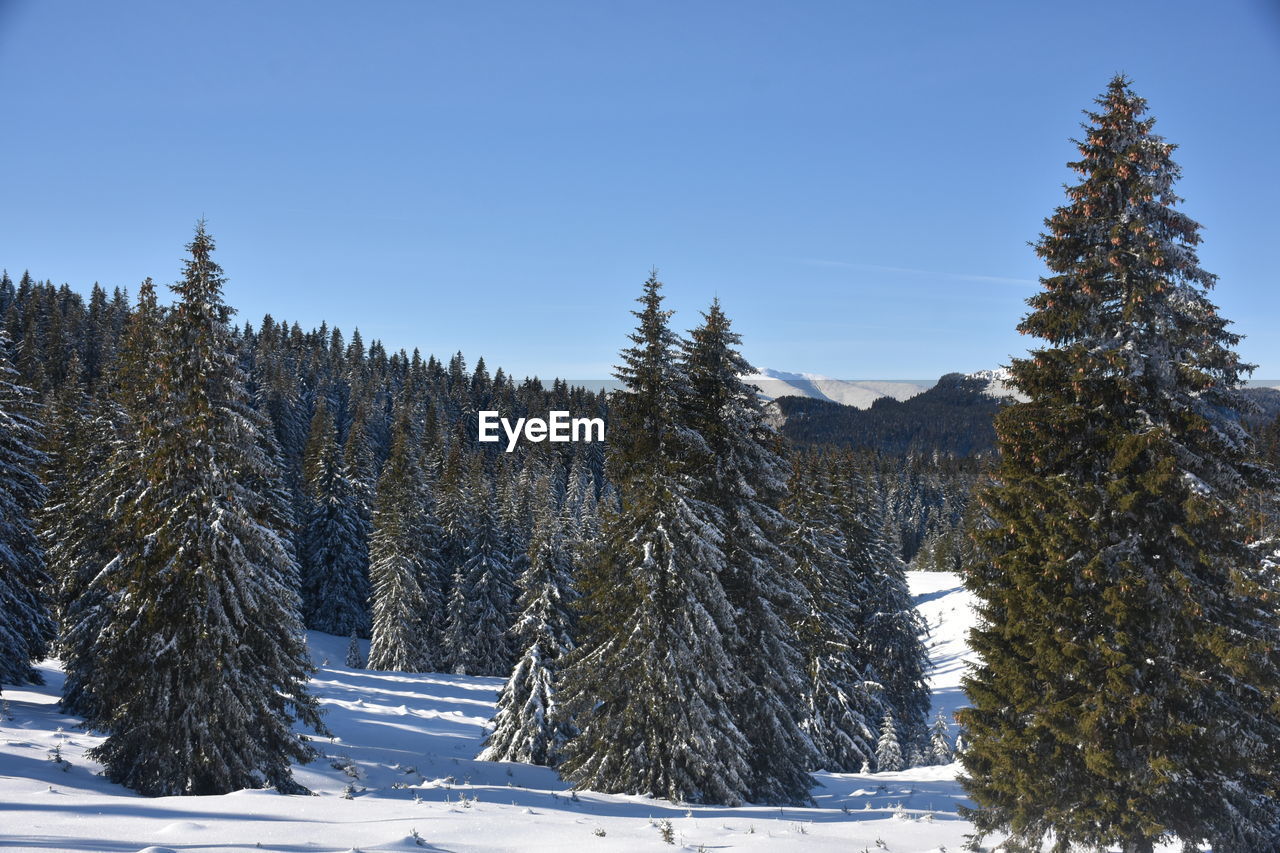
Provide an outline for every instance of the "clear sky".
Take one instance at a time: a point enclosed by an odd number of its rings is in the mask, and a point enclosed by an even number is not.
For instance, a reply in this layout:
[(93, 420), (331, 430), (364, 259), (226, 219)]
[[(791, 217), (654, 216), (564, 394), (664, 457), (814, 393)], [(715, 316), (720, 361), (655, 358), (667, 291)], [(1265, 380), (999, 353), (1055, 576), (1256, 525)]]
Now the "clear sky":
[(658, 267), (681, 330), (718, 294), (757, 365), (845, 378), (921, 378), (997, 366), (1030, 343), (1013, 331), (1041, 269), (1028, 245), (1061, 197), (1081, 111), (1118, 70), (1132, 76), (1184, 168), (1184, 210), (1206, 226), (1202, 264), (1222, 277), (1215, 299), (1247, 339), (1240, 349), (1265, 378), (1280, 377), (1277, 192), (1280, 188), (1280, 6), (1275, 0), (1050, 2), (599, 2), (100, 2), (0, 0), (0, 266), (85, 290), (94, 282), (134, 289), (145, 275), (172, 282), (196, 218), (206, 217), (229, 278), (228, 299), (255, 324), (265, 312), (311, 327), (324, 320), (398, 348), (479, 356), (516, 373), (603, 378), (633, 321), (628, 312), (651, 265)]

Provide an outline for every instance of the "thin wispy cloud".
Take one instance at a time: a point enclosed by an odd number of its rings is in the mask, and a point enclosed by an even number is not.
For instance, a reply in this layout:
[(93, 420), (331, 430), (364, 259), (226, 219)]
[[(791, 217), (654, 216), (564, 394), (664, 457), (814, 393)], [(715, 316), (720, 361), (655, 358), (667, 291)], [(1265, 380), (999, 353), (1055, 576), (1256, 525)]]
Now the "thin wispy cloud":
[(834, 267), (868, 271), (915, 275), (954, 280), (1035, 286), (1038, 282), (1032, 279), (930, 270), (820, 259), (800, 259), (801, 263), (814, 266)]

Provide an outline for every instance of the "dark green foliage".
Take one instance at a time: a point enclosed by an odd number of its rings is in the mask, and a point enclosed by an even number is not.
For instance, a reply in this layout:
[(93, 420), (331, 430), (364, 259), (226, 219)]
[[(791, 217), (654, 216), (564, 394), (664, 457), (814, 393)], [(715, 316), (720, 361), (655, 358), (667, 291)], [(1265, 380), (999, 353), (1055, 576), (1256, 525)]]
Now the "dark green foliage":
[(432, 547), (435, 529), (428, 512), (423, 476), (418, 460), (406, 407), (402, 406), (393, 435), (392, 451), (379, 483), (371, 550), (371, 561), (373, 630), (368, 665), (371, 669), (419, 672), (438, 670), (443, 660), (438, 640), (443, 617), (441, 595), (434, 582), (437, 576)]
[(574, 733), (574, 728), (560, 708), (558, 671), (573, 648), (576, 617), (571, 607), (576, 597), (571, 577), (571, 563), (565, 538), (565, 519), (555, 501), (549, 476), (540, 491), (546, 500), (534, 530), (528, 566), (520, 578), (520, 615), (512, 629), (512, 635), (522, 652), (499, 698), (493, 731), (479, 757), (483, 760), (516, 761), (553, 766), (559, 762), (564, 745)]
[(926, 757), (929, 764), (942, 765), (951, 763), (955, 757), (955, 752), (949, 736), (947, 719), (939, 711), (930, 729), (929, 748)]
[(725, 638), (739, 676), (738, 692), (732, 701), (735, 723), (751, 745), (749, 797), (753, 802), (790, 803), (807, 802), (813, 781), (808, 771), (819, 758), (804, 727), (805, 660), (793, 627), (809, 608), (808, 593), (795, 576), (796, 567), (783, 545), (792, 525), (779, 511), (788, 491), (789, 468), (780, 455), (780, 438), (768, 424), (756, 391), (739, 377), (755, 372), (739, 352), (740, 340), (716, 300), (685, 346), (684, 369), (690, 382), (685, 419), (705, 443), (705, 452), (690, 458), (695, 497), (714, 512), (725, 561), (720, 579), (734, 616), (733, 632)]
[[(82, 716), (93, 724), (107, 715), (95, 695), (95, 686), (111, 686), (111, 679), (100, 672), (99, 642), (114, 617), (117, 600), (126, 592), (114, 577), (124, 566), (117, 556), (129, 542), (123, 515), (148, 485), (140, 469), (138, 419), (157, 404), (159, 390), (153, 380), (154, 362), (159, 353), (159, 332), (163, 317), (152, 281), (147, 278), (140, 287), (135, 311), (127, 318), (116, 361), (101, 382), (102, 392), (86, 404), (93, 411), (71, 421), (55, 440), (58, 445), (51, 479), (55, 484), (55, 497), (45, 509), (45, 528), (61, 626), (58, 645), (66, 675), (61, 704), (65, 711)], [(66, 400), (68, 388), (58, 392)], [(66, 485), (59, 497), (59, 481)]]
[(368, 605), (370, 586), (368, 574), (368, 531), (358, 487), (353, 481), (353, 473), (339, 456), (334, 424), (325, 398), (321, 397), (317, 404), (303, 461), (303, 479), (308, 511), (299, 534), (299, 559), (302, 576), (303, 612), (308, 628), (336, 635), (356, 634), (367, 637), (370, 627)]
[(987, 381), (960, 374), (946, 374), (934, 387), (904, 401), (887, 397), (876, 400), (866, 410), (826, 400), (789, 396), (774, 401), (783, 418), (782, 434), (800, 446), (818, 445), (864, 449), (895, 455), (940, 453), (961, 456), (985, 454), (993, 450), (995, 437), (991, 421), (1003, 403), (986, 393)]
[(1244, 366), (1232, 349), (1238, 340), (1205, 295), (1215, 278), (1197, 266), (1198, 225), (1175, 208), (1177, 168), (1125, 78), (1116, 77), (1089, 114), (1075, 169), (1081, 177), (1035, 247), (1050, 270), (1019, 329), (1048, 343), (1012, 365), (1013, 382), (1030, 400), (1002, 411), (996, 423), (1002, 457), (996, 484), (982, 493), (992, 526), (979, 535), (990, 558), (972, 565), (967, 577), (984, 619), (970, 640), (982, 661), (965, 683), (973, 706), (958, 715), (966, 730), (965, 785), (978, 806), (970, 815), (981, 832), (1012, 832), (1015, 842), (1035, 847), (1051, 833), (1057, 849), (1119, 845), (1124, 851), (1150, 851), (1154, 843), (1176, 837), (1189, 846), (1209, 842), (1215, 851), (1277, 850), (1280, 804), (1275, 797), (1280, 746), (1280, 648), (1273, 577), (1263, 576), (1245, 541), (1238, 503), (1246, 486), (1266, 486), (1266, 471), (1250, 465), (1235, 392)]
[(926, 628), (912, 603), (906, 580), (905, 567), (887, 539), (885, 517), (877, 495), (861, 472), (853, 471), (843, 494), (842, 530), (845, 541), (845, 556), (865, 593), (856, 604), (853, 641), (861, 654), (867, 678), (882, 685), (878, 697), (883, 705), (892, 711), (904, 751), (923, 747), (931, 699), (925, 677), (929, 662), (922, 638)]
[(477, 470), (472, 479), (472, 492), (477, 508), (472, 536), (467, 548), (467, 558), (455, 571), (454, 584), (448, 608), (448, 620), (445, 641), (452, 670), (460, 674), (483, 675), (504, 675), (510, 672), (514, 656), (508, 631), (513, 621), (516, 592), (510, 557), (506, 550), (507, 541), (496, 517), (496, 498), (486, 478)]
[(211, 257), (213, 243), (201, 224), (190, 247), (182, 281), (173, 287), (179, 302), (159, 330), (156, 357), (139, 366), (155, 398), (137, 412), (138, 453), (120, 461), (133, 476), (148, 483), (122, 511), (123, 547), (103, 581), (115, 604), (92, 648), (95, 725), (109, 736), (92, 754), (109, 778), (147, 795), (210, 794), (272, 784), (284, 792), (300, 790), (290, 774), (290, 762), (308, 760), (314, 752), (291, 728), (295, 720), (319, 728), (318, 708), (304, 688), (310, 672), (298, 616), (296, 565), (286, 538), (288, 508), (273, 486), (278, 476), (274, 451), (261, 416), (249, 408), (244, 379), (230, 346), (220, 269)]
[(875, 696), (864, 671), (869, 664), (858, 641), (856, 620), (861, 602), (868, 597), (867, 580), (858, 575), (846, 554), (848, 549), (841, 523), (841, 501), (829, 477), (829, 461), (812, 455), (797, 455), (790, 496), (785, 510), (792, 523), (786, 547), (797, 567), (797, 576), (808, 592), (807, 611), (798, 619), (797, 633), (804, 651), (807, 682), (802, 693), (806, 704), (804, 725), (818, 753), (814, 768), (837, 772), (855, 772), (874, 762), (876, 736), (872, 729), (883, 712), (880, 700)]
[(344, 660), (345, 666), (354, 669), (364, 669), (367, 665), (367, 661), (361, 650), (359, 640), (354, 631), (350, 637)]
[(5, 332), (0, 330), (0, 682), (17, 683), (40, 682), (41, 678), (31, 664), (45, 657), (54, 630), (45, 589), (48, 583), (42, 550), (34, 528), (34, 517), (46, 495), (38, 475), (45, 458), (38, 448), (40, 431), (39, 414), (32, 390), (16, 383), (17, 376), (9, 361), (9, 341)]
[(879, 738), (877, 742), (875, 768), (876, 772), (897, 772), (907, 767), (899, 741), (898, 730), (892, 711), (886, 711), (881, 721)]
[(608, 792), (649, 794), (679, 801), (738, 804), (751, 792), (750, 743), (734, 722), (733, 703), (742, 691), (739, 673), (726, 649), (734, 631), (733, 613), (720, 581), (726, 566), (714, 512), (692, 496), (688, 465), (707, 451), (700, 437), (687, 426), (682, 406), (689, 396), (688, 379), (676, 358), (678, 342), (668, 325), (669, 313), (661, 308), (660, 282), (653, 275), (646, 281), (632, 346), (624, 351), (617, 375), (625, 387), (611, 398), (610, 474), (619, 491), (620, 509), (606, 512), (604, 538), (597, 558), (583, 568), (584, 638), (565, 675), (564, 688), (579, 733), (567, 746), (562, 772), (575, 786)]
[[(922, 639), (925, 628), (911, 601), (903, 563), (891, 543), (884, 501), (894, 490), (876, 485), (878, 459), (867, 455), (830, 451), (820, 454), (796, 455), (802, 476), (797, 485), (802, 502), (792, 507), (796, 522), (802, 525), (805, 538), (793, 543), (793, 553), (806, 558), (814, 568), (802, 567), (801, 575), (812, 591), (837, 600), (821, 606), (816, 616), (820, 629), (810, 635), (827, 638), (831, 650), (847, 645), (849, 658), (840, 665), (839, 680), (849, 685), (858, 677), (862, 689), (828, 687), (858, 707), (873, 726), (886, 709), (893, 713), (901, 747), (906, 754), (926, 747), (926, 731), (930, 697), (925, 678), (929, 658)], [(818, 651), (810, 647), (810, 669), (819, 664)], [(853, 754), (846, 751), (842, 767), (853, 767)], [(822, 554), (829, 549), (838, 549), (835, 560)], [(837, 666), (829, 658), (827, 668)]]

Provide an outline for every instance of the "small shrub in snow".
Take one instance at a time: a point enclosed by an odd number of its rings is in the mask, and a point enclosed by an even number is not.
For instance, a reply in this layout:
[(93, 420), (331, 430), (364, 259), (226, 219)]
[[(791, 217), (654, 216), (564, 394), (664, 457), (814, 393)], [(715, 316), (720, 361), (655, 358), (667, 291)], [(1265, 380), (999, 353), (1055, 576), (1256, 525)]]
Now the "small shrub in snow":
[(71, 768), (71, 764), (62, 756), (60, 744), (56, 744), (49, 752), (49, 760), (59, 766), (65, 772)]
[(360, 779), (359, 769), (349, 757), (343, 757), (332, 760), (330, 764), (332, 768), (342, 772), (351, 779)]
[(355, 669), (364, 669), (367, 663), (361, 651), (358, 639), (354, 630), (351, 634), (345, 658), (345, 665), (350, 668)]

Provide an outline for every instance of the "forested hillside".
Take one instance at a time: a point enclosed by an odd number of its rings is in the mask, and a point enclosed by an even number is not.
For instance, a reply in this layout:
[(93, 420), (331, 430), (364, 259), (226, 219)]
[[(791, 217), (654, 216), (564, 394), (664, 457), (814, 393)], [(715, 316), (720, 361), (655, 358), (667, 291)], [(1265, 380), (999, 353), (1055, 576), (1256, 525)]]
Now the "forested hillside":
[(994, 449), (995, 435), (992, 421), (1002, 402), (988, 393), (988, 384), (984, 379), (953, 373), (942, 376), (934, 387), (906, 400), (883, 397), (874, 401), (869, 408), (861, 409), (824, 400), (790, 396), (780, 397), (774, 402), (783, 418), (782, 433), (799, 445), (830, 445), (872, 450), (893, 455), (908, 454), (970, 456), (988, 454)]
[[(11, 455), (9, 548), (23, 549), (23, 571), (8, 578), (4, 655), (12, 682), (36, 677), (31, 663), (53, 650), (66, 670), (61, 706), (108, 736), (93, 752), (109, 777), (145, 794), (203, 794), (264, 785), (296, 792), (289, 766), (316, 754), (294, 723), (322, 732), (299, 639), (302, 627), (351, 638), (351, 662), (375, 669), (508, 677), (486, 756), (554, 765), (582, 787), (706, 802), (807, 802), (813, 770), (919, 765), (930, 753), (921, 627), (906, 591), (904, 555), (962, 516), (962, 497), (926, 474), (848, 451), (789, 453), (769, 423), (726, 313), (715, 303), (687, 339), (671, 330), (657, 279), (646, 281), (638, 325), (610, 400), (556, 380), (514, 379), (483, 364), (396, 352), (326, 326), (308, 332), (278, 320), (233, 324), (211, 235), (199, 225), (169, 305), (149, 279), (133, 298), (95, 286), (88, 298), (30, 277), (0, 279), (8, 417), (24, 419)], [(521, 443), (513, 453), (476, 440), (477, 412), (486, 408), (514, 418), (558, 409), (608, 418), (610, 443)], [(734, 744), (710, 754), (697, 743)], [(636, 679), (658, 679), (637, 693)]]

